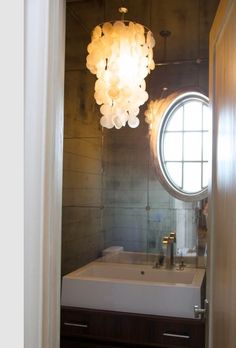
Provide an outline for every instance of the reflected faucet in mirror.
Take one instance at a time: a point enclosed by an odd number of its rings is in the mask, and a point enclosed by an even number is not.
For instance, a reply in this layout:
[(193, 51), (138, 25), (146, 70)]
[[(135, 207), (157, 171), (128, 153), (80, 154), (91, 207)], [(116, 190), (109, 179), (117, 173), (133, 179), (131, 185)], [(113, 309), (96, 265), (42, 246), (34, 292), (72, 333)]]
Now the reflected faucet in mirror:
[(172, 268), (174, 265), (174, 257), (175, 251), (174, 253), (175, 248), (176, 238), (176, 232), (171, 232), (169, 236), (164, 237), (162, 243), (164, 248), (163, 248), (165, 252), (164, 255), (165, 267), (168, 268)]

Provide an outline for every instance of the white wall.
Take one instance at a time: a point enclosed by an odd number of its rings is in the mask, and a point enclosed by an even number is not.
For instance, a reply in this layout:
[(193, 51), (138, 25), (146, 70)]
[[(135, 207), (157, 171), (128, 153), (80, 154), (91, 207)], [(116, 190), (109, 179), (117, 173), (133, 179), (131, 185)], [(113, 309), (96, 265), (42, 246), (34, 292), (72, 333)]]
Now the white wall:
[(27, 0), (25, 4), (25, 206), (25, 293), (25, 348), (55, 348), (59, 346), (60, 281), (61, 224), (62, 159), (63, 133), (64, 45), (64, 25), (65, 5), (63, 0)]
[(0, 181), (0, 273), (1, 277), (0, 296), (0, 347), (15, 348), (23, 347), (23, 275), (23, 209), (22, 205), (23, 197), (23, 87), (23, 2), (22, 0), (0, 1), (0, 41), (1, 45), (0, 64)]

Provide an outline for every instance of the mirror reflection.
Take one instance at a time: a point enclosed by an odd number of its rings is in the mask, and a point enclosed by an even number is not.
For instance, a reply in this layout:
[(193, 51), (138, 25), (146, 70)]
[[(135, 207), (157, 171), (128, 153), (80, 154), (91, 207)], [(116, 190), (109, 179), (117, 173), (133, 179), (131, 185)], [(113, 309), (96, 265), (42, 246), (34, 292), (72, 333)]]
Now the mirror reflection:
[[(126, 252), (161, 253), (163, 247), (162, 238), (176, 231), (176, 252), (191, 255), (196, 253), (198, 246), (197, 232), (199, 220), (199, 211), (203, 197), (192, 201), (184, 201), (172, 195), (158, 178), (152, 154), (149, 127), (145, 120), (146, 104), (141, 107), (138, 117), (140, 121), (138, 128), (104, 129), (100, 126), (100, 110), (94, 99), (94, 88), (95, 78), (86, 68), (87, 45), (90, 41), (90, 33), (97, 23), (104, 23), (104, 13), (111, 8), (111, 1), (94, 1), (93, 16), (86, 2), (80, 1), (67, 2), (66, 38), (65, 89), (64, 154), (62, 240), (62, 274), (65, 274), (101, 256), (104, 249), (113, 246), (122, 246)], [(163, 65), (158, 65), (146, 79), (149, 99), (164, 98), (180, 89), (184, 90), (194, 86), (207, 95), (208, 85), (208, 59), (203, 59), (196, 64), (196, 58), (198, 57), (197, 46), (191, 33), (186, 32), (184, 40), (187, 50), (185, 59), (189, 60), (188, 52), (193, 52), (189, 64), (169, 64), (167, 60)], [(182, 48), (177, 53), (175, 43), (183, 41), (182, 23), (176, 23), (175, 32), (168, 37), (168, 56), (171, 61), (180, 60), (180, 54), (185, 52)], [(152, 27), (157, 43), (154, 49), (155, 63), (161, 63), (166, 56), (164, 50), (166, 46), (160, 31), (169, 29), (158, 27), (159, 24)], [(202, 55), (208, 57), (208, 34), (213, 14), (205, 10), (206, 20), (205, 33), (201, 35)], [(182, 167), (169, 160), (166, 170), (172, 173), (172, 181), (176, 181), (178, 185), (182, 185)], [(136, 4), (130, 8), (130, 15), (135, 21), (145, 23), (143, 7)], [(206, 152), (203, 150), (202, 173), (202, 186), (206, 186), (207, 178), (205, 166)], [(113, 3), (112, 12), (106, 13), (107, 19), (117, 18), (117, 6)], [(153, 3), (153, 19), (161, 15), (157, 5)], [(167, 13), (175, 11), (176, 4), (172, 3), (166, 9)], [(206, 149), (207, 140), (203, 134), (203, 149)], [(186, 181), (185, 187), (187, 191), (192, 182)], [(180, 106), (178, 118), (182, 117), (182, 111)], [(195, 173), (198, 169), (185, 169)], [(180, 124), (176, 119), (174, 127)], [(176, 140), (178, 147), (182, 140)], [(194, 20), (189, 15), (186, 20)], [(196, 146), (196, 157), (199, 150)], [(199, 15), (197, 9), (193, 13)], [(191, 173), (190, 180), (195, 177)], [(202, 111), (207, 113), (205, 106)]]

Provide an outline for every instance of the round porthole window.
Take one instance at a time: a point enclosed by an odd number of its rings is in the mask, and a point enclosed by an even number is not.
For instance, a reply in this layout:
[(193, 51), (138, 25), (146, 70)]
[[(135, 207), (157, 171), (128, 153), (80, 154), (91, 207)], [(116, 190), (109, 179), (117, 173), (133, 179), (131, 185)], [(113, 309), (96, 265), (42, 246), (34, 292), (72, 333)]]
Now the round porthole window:
[(182, 199), (187, 201), (203, 199), (207, 196), (208, 176), (208, 167), (209, 149), (208, 144), (210, 115), (209, 117), (209, 101), (207, 97), (200, 93), (194, 92), (189, 92), (180, 95), (169, 104), (163, 114), (156, 137), (156, 151), (158, 162), (158, 171), (161, 176), (161, 181), (169, 192), (177, 198)]

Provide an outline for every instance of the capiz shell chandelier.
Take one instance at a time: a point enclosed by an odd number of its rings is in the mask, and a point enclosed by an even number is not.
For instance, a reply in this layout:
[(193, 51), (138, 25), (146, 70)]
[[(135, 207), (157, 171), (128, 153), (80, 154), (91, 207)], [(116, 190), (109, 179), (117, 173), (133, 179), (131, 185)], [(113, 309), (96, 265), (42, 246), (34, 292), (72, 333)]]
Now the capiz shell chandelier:
[[(147, 101), (148, 95), (146, 88), (145, 77), (156, 67), (153, 58), (153, 49), (155, 42), (152, 32), (142, 25), (129, 21), (120, 20), (113, 22), (106, 22), (95, 27), (92, 34), (92, 39), (87, 48), (88, 52), (87, 61), (86, 65), (92, 74), (96, 74), (95, 92), (94, 96), (97, 104), (101, 105), (100, 110), (102, 116), (100, 120), (102, 127), (119, 129), (127, 123), (130, 127), (134, 128), (139, 125), (139, 120), (137, 116), (139, 113), (139, 107)], [(122, 7), (118, 10), (123, 14), (127, 12), (127, 9)]]

